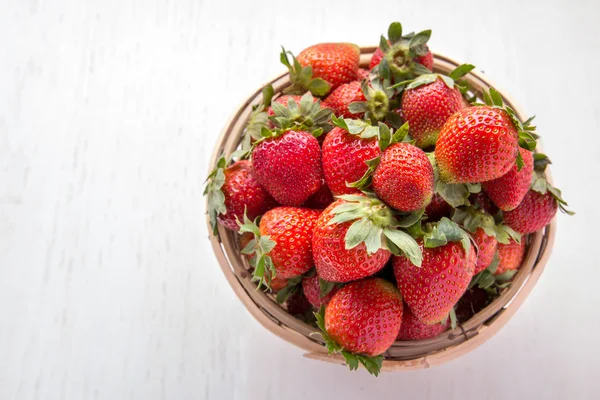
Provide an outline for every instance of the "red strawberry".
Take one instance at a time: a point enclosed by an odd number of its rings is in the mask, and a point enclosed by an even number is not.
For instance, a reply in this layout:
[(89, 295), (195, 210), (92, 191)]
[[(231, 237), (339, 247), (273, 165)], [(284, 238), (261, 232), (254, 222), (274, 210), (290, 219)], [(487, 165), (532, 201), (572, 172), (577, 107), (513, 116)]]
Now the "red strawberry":
[(225, 158), (219, 160), (217, 168), (209, 176), (209, 182), (206, 187), (204, 194), (209, 196), (209, 213), (213, 227), (216, 231), (216, 220), (227, 228), (235, 231), (239, 230), (237, 219), (242, 220), (245, 209), (249, 218), (253, 219), (278, 205), (269, 194), (259, 183), (251, 162), (245, 160), (236, 162), (225, 169)]
[[(418, 147), (425, 148), (435, 145), (440, 130), (449, 117), (462, 108), (462, 96), (459, 90), (453, 84), (451, 87), (446, 84), (442, 78), (435, 75), (422, 75), (409, 85), (403, 94), (401, 106), (404, 119), (409, 123), (409, 130), (411, 137), (415, 140)], [(424, 84), (420, 82), (430, 82), (432, 79), (436, 79), (433, 82)]]
[(288, 282), (288, 279), (281, 276), (281, 275), (277, 274), (274, 278), (270, 277), (270, 274), (271, 273), (266, 273), (269, 277), (268, 279), (270, 284), (270, 287), (273, 292), (277, 292), (283, 289), (287, 286)]
[(327, 334), (331, 340), (350, 352), (370, 356), (375, 356), (383, 353), (393, 344), (401, 327), (403, 311), (402, 297), (394, 285), (380, 278), (370, 278), (351, 283), (343, 287), (335, 294), (326, 307), (324, 321)]
[(484, 192), (480, 192), (475, 194), (470, 194), (469, 201), (480, 208), (485, 212), (491, 215), (497, 214), (498, 209), (495, 205)]
[(298, 206), (302, 204), (321, 187), (323, 179), (321, 160), (321, 149), (316, 138), (304, 131), (288, 131), (279, 136), (271, 137), (260, 142), (254, 149), (252, 153), (252, 158), (257, 179), (260, 184), (281, 204), (285, 205)]
[(350, 134), (349, 132), (339, 127), (335, 127), (326, 137), (323, 143), (322, 151), (323, 155), (323, 170), (327, 184), (333, 194), (337, 195), (353, 193), (359, 193), (358, 189), (346, 186), (346, 183), (358, 182), (368, 169), (365, 161), (373, 159), (377, 157), (381, 154), (376, 137), (367, 138), (363, 138), (359, 135)]
[(439, 194), (435, 193), (432, 198), (431, 202), (426, 206), (425, 211), (427, 218), (427, 222), (434, 222), (438, 221), (443, 217), (450, 217), (452, 210), (452, 206), (443, 199)]
[(360, 81), (353, 81), (341, 85), (331, 92), (328, 97), (324, 100), (323, 105), (326, 107), (331, 108), (336, 116), (343, 116), (341, 117), (360, 119), (365, 113), (360, 113), (354, 114), (349, 111), (349, 107), (350, 103), (361, 101), (367, 101), (362, 90)]
[(307, 48), (300, 52), (297, 57), (298, 62), (304, 67), (312, 66), (313, 77), (322, 79), (330, 84), (332, 90), (344, 83), (356, 80), (360, 57), (360, 49), (357, 45), (348, 43), (321, 43)]
[(311, 242), (316, 222), (320, 212), (315, 210), (291, 207), (277, 207), (264, 214), (260, 222), (260, 235), (263, 240), (267, 235), (274, 245), (267, 253), (271, 260), (276, 273), (276, 277), (289, 278), (303, 274), (313, 267), (313, 260), (311, 248)]
[(357, 71), (357, 80), (361, 81), (364, 80), (369, 79), (370, 71), (366, 69), (362, 68), (359, 68)]
[(518, 135), (514, 125), (506, 111), (488, 106), (475, 106), (460, 110), (449, 118), (440, 131), (435, 150), (435, 156), (442, 181), (450, 183), (475, 183), (499, 178), (510, 170), (515, 163), (518, 150)]
[(322, 210), (332, 203), (334, 199), (332, 194), (326, 183), (323, 183), (320, 189), (314, 194), (305, 202), (303, 206), (309, 208)]
[(512, 240), (509, 244), (498, 244), (498, 250), (499, 262), (498, 267), (494, 274), (495, 275), (499, 275), (507, 271), (516, 270), (520, 268), (525, 252), (525, 240), (522, 240), (520, 244)]
[(475, 275), (487, 268), (491, 263), (494, 257), (498, 243), (497, 239), (493, 236), (490, 236), (485, 233), (484, 229), (478, 228), (473, 236), (474, 240), (478, 247), (477, 260), (476, 266), (473, 275)]
[(401, 327), (397, 339), (398, 340), (406, 341), (411, 340), (422, 340), (432, 338), (437, 336), (446, 330), (450, 324), (450, 318), (447, 319), (445, 323), (440, 322), (432, 325), (425, 324), (419, 321), (410, 310), (410, 308), (405, 304), (404, 306)]
[(381, 160), (373, 176), (372, 186), (377, 196), (392, 207), (401, 211), (415, 211), (425, 207), (430, 202), (433, 195), (434, 183), (434, 173), (433, 168), (426, 154), (420, 148), (408, 143), (396, 143), (387, 148), (381, 157)]
[[(414, 61), (426, 67), (427, 69), (432, 70), (433, 68), (434, 60), (433, 55), (429, 49), (427, 45), (424, 45), (428, 52), (422, 56), (418, 56), (414, 58)], [(379, 48), (373, 53), (369, 66), (369, 69), (372, 69), (379, 64), (385, 55), (383, 51)]]
[(549, 191), (545, 194), (541, 194), (533, 190), (529, 190), (518, 207), (513, 210), (504, 213), (504, 223), (516, 231), (522, 234), (526, 234), (535, 232), (543, 228), (551, 222), (555, 215), (558, 209), (558, 203), (554, 196)]
[(508, 211), (517, 207), (522, 201), (529, 189), (532, 180), (534, 165), (532, 152), (523, 148), (519, 148), (520, 153), (523, 160), (524, 164), (520, 171), (516, 164), (504, 175), (496, 179), (482, 183), (482, 188), (497, 207), (504, 211)]
[(335, 287), (328, 293), (325, 296), (321, 297), (321, 288), (319, 282), (319, 277), (315, 274), (314, 276), (308, 277), (302, 279), (302, 289), (304, 294), (313, 307), (318, 308), (322, 305), (327, 305), (331, 299), (339, 289)]
[(423, 255), (423, 262), (420, 268), (414, 265), (404, 256), (394, 257), (393, 262), (394, 273), (399, 287), (406, 303), (418, 319), (425, 324), (435, 324), (445, 319), (450, 311), (466, 290), (472, 277), (476, 262), (475, 249), (471, 246), (468, 258), (461, 243), (450, 242), (440, 247), (430, 248), (423, 247), (423, 240), (418, 239)]
[(333, 282), (348, 282), (372, 275), (381, 269), (391, 257), (391, 251), (381, 248), (369, 256), (364, 242), (351, 249), (346, 249), (345, 236), (353, 222), (346, 222), (339, 224), (328, 224), (334, 216), (332, 209), (347, 202), (339, 198), (323, 211), (319, 217), (314, 231), (312, 244), (314, 260), (318, 275), (325, 280)]

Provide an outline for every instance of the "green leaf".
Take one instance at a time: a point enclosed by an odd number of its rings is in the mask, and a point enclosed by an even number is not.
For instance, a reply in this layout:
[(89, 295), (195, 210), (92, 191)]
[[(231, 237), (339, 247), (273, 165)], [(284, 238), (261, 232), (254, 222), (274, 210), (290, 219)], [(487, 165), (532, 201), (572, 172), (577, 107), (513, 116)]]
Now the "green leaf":
[(316, 96), (321, 97), (325, 96), (330, 90), (330, 86), (327, 82), (320, 78), (316, 78), (318, 79), (313, 79), (309, 84), (307, 89), (311, 92)]
[(367, 237), (372, 231), (374, 227), (371, 221), (365, 218), (361, 218), (353, 223), (350, 227), (346, 233), (345, 238), (345, 249), (348, 250), (353, 248), (364, 242)]
[(433, 248), (442, 246), (450, 242), (460, 241), (464, 249), (467, 256), (468, 256), (471, 247), (469, 235), (456, 223), (445, 217), (443, 217), (433, 228), (431, 232), (425, 235), (424, 240), (424, 246), (427, 248)]
[(463, 77), (473, 70), (476, 66), (469, 64), (462, 64), (449, 73), (449, 77), (453, 79), (455, 81)]
[(359, 361), (356, 355), (345, 350), (342, 350), (341, 353), (345, 360), (348, 366), (351, 371), (356, 370), (358, 369)]
[(358, 101), (360, 102), (353, 102), (349, 104), (348, 109), (351, 113), (356, 114), (363, 113), (367, 111), (368, 111), (367, 102), (363, 101)]
[(395, 245), (411, 262), (413, 264), (420, 267), (423, 259), (423, 255), (421, 250), (418, 244), (415, 239), (404, 231), (387, 228), (383, 230), (383, 233), (387, 239)]
[(522, 156), (520, 152), (517, 152), (517, 155), (516, 162), (518, 172), (519, 170), (520, 172), (524, 165), (524, 161)]
[(497, 250), (494, 254), (494, 256), (491, 263), (490, 264), (486, 269), (490, 274), (495, 274), (496, 271), (500, 262), (499, 253)]
[(329, 294), (338, 284), (334, 282), (327, 281), (319, 277), (318, 280), (320, 289), (319, 298), (323, 298)]
[(394, 225), (397, 227), (403, 228), (407, 228), (413, 225), (419, 223), (422, 218), (425, 212), (425, 209), (422, 209), (415, 212), (409, 214), (400, 220), (399, 219), (398, 223)]
[[(430, 84), (436, 81), (440, 76), (437, 74), (424, 74), (411, 81), (400, 82), (403, 83), (410, 82), (406, 88), (406, 90), (411, 90), (419, 87), (425, 85)], [(453, 85), (449, 87), (453, 87)]]
[(531, 189), (541, 194), (545, 194), (547, 192), (548, 188), (548, 184), (545, 178), (535, 175), (534, 175), (532, 184)]
[(349, 187), (364, 189), (371, 185), (371, 179), (373, 174), (380, 162), (380, 156), (370, 160), (366, 160), (365, 163), (368, 167), (362, 177), (357, 181), (349, 183), (347, 181), (346, 185)]
[(394, 44), (398, 42), (402, 39), (402, 27), (401, 23), (397, 22), (392, 22), (394, 23), (391, 23), (388, 29), (388, 37), (391, 43)]
[(458, 321), (455, 309), (456, 308), (452, 307), (449, 314), (450, 319), (451, 323), (451, 328), (455, 330), (458, 325)]
[(448, 203), (454, 207), (458, 207), (469, 204), (468, 199), (470, 195), (469, 188), (464, 184), (447, 184), (438, 179), (435, 184), (435, 189), (438, 194)]
[(486, 289), (490, 287), (495, 283), (495, 279), (493, 275), (487, 271), (485, 270), (481, 272), (481, 276), (478, 282), (478, 287), (482, 289)]
[(489, 92), (493, 105), (500, 107), (502, 107), (504, 104), (503, 100), (500, 94), (492, 87), (490, 87)]
[(543, 172), (545, 169), (547, 165), (551, 164), (551, 160), (544, 154), (540, 153), (534, 153), (533, 157), (534, 159), (534, 167), (536, 171)]
[(517, 272), (517, 270), (508, 270), (503, 273), (496, 276), (496, 281), (499, 283), (504, 283), (510, 281), (514, 276)]
[(277, 293), (276, 297), (276, 301), (281, 304), (288, 300), (291, 295), (298, 292), (302, 278), (300, 275), (299, 277), (289, 278), (286, 286)]
[(387, 40), (382, 34), (380, 37), (379, 47), (384, 53), (388, 51), (389, 49), (389, 45)]
[(451, 89), (455, 87), (455, 83), (453, 79), (447, 76), (441, 75), (440, 76), (440, 77), (447, 87)]
[(249, 255), (254, 253), (255, 251), (256, 244), (256, 240), (254, 239), (253, 239), (239, 252), (242, 254)]
[[(529, 132), (520, 129), (519, 134), (519, 146), (523, 148), (531, 151), (535, 150), (536, 146), (536, 138)], [(520, 157), (520, 153), (519, 151), (519, 155)]]
[(433, 72), (421, 64), (417, 63), (414, 63), (412, 66), (412, 70), (415, 75), (431, 74)]
[(431, 30), (427, 30), (420, 32), (413, 37), (410, 41), (409, 43), (409, 47), (411, 48), (424, 44), (426, 44), (430, 38), (431, 34)]
[(360, 355), (356, 355), (359, 361), (365, 368), (369, 373), (377, 377), (380, 373), (383, 361), (383, 355), (373, 356)]

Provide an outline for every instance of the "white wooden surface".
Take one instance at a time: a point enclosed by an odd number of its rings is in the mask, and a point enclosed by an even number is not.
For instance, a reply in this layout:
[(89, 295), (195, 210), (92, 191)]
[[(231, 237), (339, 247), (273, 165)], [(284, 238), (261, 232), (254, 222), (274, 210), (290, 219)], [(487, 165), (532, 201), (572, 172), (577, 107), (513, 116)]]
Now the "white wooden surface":
[[(600, 218), (597, 209), (600, 145), (599, 24), (600, 7), (598, 1), (408, 2), (321, 1), (285, 2), (244, 2), (181, 0), (2, 0), (0, 10), (0, 399), (169, 399), (390, 398), (583, 399), (597, 396), (600, 352), (597, 342), (600, 273), (593, 253)], [(280, 43), (295, 51), (318, 41), (349, 41), (374, 45), (391, 20), (401, 19), (407, 29), (433, 28), (432, 49), (476, 65), (535, 114), (545, 148), (554, 161), (553, 175), (578, 214), (573, 218), (560, 216), (557, 244), (546, 273), (518, 315), (492, 341), (461, 359), (433, 370), (385, 374), (376, 380), (362, 371), (350, 373), (341, 367), (302, 359), (301, 352), (262, 329), (240, 305), (218, 268), (207, 242), (201, 193), (209, 152), (226, 118), (249, 92), (282, 69), (277, 60)]]

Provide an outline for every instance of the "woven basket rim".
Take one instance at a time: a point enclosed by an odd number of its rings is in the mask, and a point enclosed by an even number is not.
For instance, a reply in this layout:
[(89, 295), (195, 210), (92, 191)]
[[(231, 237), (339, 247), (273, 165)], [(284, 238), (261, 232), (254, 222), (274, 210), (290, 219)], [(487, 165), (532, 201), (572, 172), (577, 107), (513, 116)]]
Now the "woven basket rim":
[[(530, 235), (526, 255), (519, 271), (515, 276), (513, 284), (489, 305), (463, 324), (434, 338), (420, 341), (397, 341), (385, 354), (383, 370), (396, 370), (424, 368), (446, 362), (472, 350), (495, 334), (517, 310), (532, 289), (543, 271), (553, 245), (556, 225), (554, 221), (543, 230)], [(253, 317), (267, 329), (283, 339), (309, 352), (306, 357), (342, 364), (344, 360), (338, 356), (328, 356), (320, 335), (313, 335), (315, 328), (290, 315), (274, 300), (273, 296), (257, 290), (251, 281), (246, 259), (240, 256), (236, 233), (219, 226), (217, 236), (209, 236), (216, 257), (229, 284)], [(244, 127), (251, 111), (251, 106), (262, 101), (262, 85), (240, 105), (225, 125), (215, 147), (208, 170), (213, 169), (219, 157), (224, 154), (229, 155), (240, 144)], [(514, 109), (521, 120), (525, 117), (520, 107), (479, 71), (474, 70), (465, 77), (480, 97), (481, 89), (493, 86), (501, 93), (506, 103)], [(434, 53), (434, 71), (447, 73), (459, 64), (451, 58)], [(289, 73), (283, 73), (268, 82), (273, 85), (276, 94), (280, 94), (283, 88), (289, 84)], [(377, 46), (361, 47), (361, 66), (366, 66)], [(207, 215), (208, 231), (212, 231)]]

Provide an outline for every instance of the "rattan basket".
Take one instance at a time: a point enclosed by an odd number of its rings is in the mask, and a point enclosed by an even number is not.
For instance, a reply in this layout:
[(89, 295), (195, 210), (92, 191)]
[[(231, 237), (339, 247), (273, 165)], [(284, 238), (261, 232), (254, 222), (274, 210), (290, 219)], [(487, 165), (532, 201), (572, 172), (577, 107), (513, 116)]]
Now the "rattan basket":
[[(512, 284), (497, 298), (485, 308), (461, 325), (432, 339), (417, 341), (398, 341), (386, 352), (382, 370), (402, 370), (426, 368), (447, 362), (474, 349), (491, 337), (507, 322), (518, 309), (535, 285), (543, 270), (550, 254), (557, 224), (553, 222), (543, 230), (529, 236), (526, 255), (519, 271), (515, 276)], [(219, 226), (218, 235), (209, 237), (215, 254), (224, 274), (234, 291), (251, 314), (267, 329), (281, 338), (305, 350), (308, 358), (341, 364), (345, 363), (341, 356), (329, 356), (319, 335), (313, 335), (316, 329), (291, 315), (275, 301), (272, 295), (256, 289), (249, 272), (249, 266), (245, 258), (241, 257), (236, 233)], [(243, 135), (243, 131), (254, 104), (262, 101), (261, 87), (248, 98), (227, 122), (216, 144), (209, 167), (211, 171), (222, 154), (228, 156), (238, 147)], [(478, 72), (473, 71), (465, 77), (474, 92), (480, 96), (483, 90), (493, 85)], [(435, 55), (434, 71), (446, 74), (460, 64), (442, 55)], [(289, 83), (289, 76), (286, 72), (269, 82), (278, 95)], [(367, 66), (376, 47), (361, 47), (361, 66)], [(505, 100), (517, 113), (520, 119), (524, 120), (522, 110), (507, 96), (500, 91)], [(211, 232), (210, 224), (207, 217), (207, 223)]]

